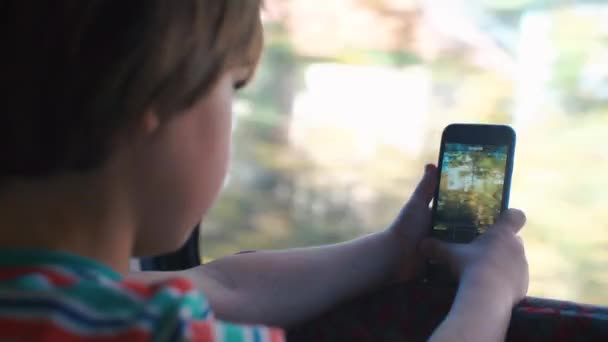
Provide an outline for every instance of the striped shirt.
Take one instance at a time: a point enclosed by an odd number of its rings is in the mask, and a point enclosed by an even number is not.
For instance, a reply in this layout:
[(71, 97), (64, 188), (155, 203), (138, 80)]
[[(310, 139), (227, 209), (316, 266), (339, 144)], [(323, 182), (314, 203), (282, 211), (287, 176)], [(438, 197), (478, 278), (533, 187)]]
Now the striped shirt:
[(0, 250), (0, 341), (130, 341), (177, 341), (276, 342), (284, 340), (282, 330), (258, 326), (238, 325), (216, 320), (205, 297), (185, 278), (176, 278), (151, 285), (135, 281), (126, 280), (113, 270), (92, 260), (68, 254), (43, 251), (15, 250)]

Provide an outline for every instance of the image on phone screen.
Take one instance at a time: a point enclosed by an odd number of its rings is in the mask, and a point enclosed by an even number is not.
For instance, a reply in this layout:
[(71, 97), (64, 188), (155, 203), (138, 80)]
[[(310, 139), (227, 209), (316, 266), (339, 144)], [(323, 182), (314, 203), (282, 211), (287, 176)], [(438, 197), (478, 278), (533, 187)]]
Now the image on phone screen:
[(455, 143), (446, 142), (441, 162), (439, 189), (436, 200), (436, 208), (433, 227), (433, 236), (456, 242), (469, 242), (492, 225), (500, 214), (502, 209), (504, 184), (507, 167), (509, 145), (486, 145)]

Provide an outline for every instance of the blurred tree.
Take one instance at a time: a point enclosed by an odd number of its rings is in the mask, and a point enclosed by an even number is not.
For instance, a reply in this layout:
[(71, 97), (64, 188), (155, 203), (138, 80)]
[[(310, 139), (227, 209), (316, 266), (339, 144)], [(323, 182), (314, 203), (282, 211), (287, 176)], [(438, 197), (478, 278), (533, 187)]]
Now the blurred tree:
[[(497, 55), (489, 44), (474, 48), (483, 51), (492, 50), (490, 54), (478, 54), (470, 45), (451, 42), (432, 59), (418, 55), (420, 40), (436, 43), (438, 35), (421, 36), (418, 31), (424, 24), (418, 8), (393, 7), (410, 2), (351, 0), (329, 2), (321, 0), (266, 0), (283, 6), (276, 20), (267, 22), (267, 48), (255, 82), (239, 98), (235, 106), (238, 119), (234, 133), (235, 143), (232, 171), (224, 193), (204, 225), (202, 245), (204, 256), (216, 257), (247, 249), (278, 248), (336, 242), (387, 226), (417, 182), (423, 163), (436, 160), (441, 130), (449, 122), (511, 123), (511, 105), (514, 95), (515, 81), (511, 74), (501, 71), (502, 59), (488, 67), (475, 62), (476, 57), (484, 60)], [(575, 5), (582, 1), (537, 1), (477, 0), (489, 20), (475, 18), (470, 19), (486, 37), (505, 32), (507, 37), (517, 36), (519, 16), (529, 9), (555, 14), (553, 41), (556, 57), (553, 73), (552, 96), (569, 104), (562, 109), (568, 116), (555, 115), (542, 125), (520, 129), (512, 205), (526, 209), (530, 221), (524, 233), (530, 256), (532, 276), (531, 294), (608, 304), (608, 293), (600, 290), (608, 285), (605, 265), (608, 260), (608, 199), (606, 195), (608, 159), (605, 135), (608, 122), (608, 101), (597, 102), (580, 90), (581, 75), (589, 60), (608, 44), (602, 26), (605, 20), (585, 20)], [(317, 62), (391, 66), (396, 70), (405, 65), (415, 63), (432, 74), (433, 82), (425, 146), (420, 155), (414, 156), (391, 146), (378, 145), (365, 160), (345, 163), (343, 156), (360, 146), (343, 126), (324, 130), (314, 137), (319, 149), (333, 153), (330, 163), (322, 164), (289, 144), (289, 132), (294, 95), (300, 92), (304, 69)], [(489, 184), (481, 194), (452, 194), (449, 200), (441, 199), (440, 204), (463, 210), (457, 203), (472, 203), (474, 208), (464, 209), (471, 217), (490, 216), (492, 212), (480, 213), (478, 203), (494, 211), (502, 193)], [(486, 174), (495, 168), (494, 162), (482, 158), (477, 172)], [(403, 112), (408, 111), (408, 94), (403, 94)], [(369, 124), (374, 126), (377, 117), (370, 113)], [(499, 38), (496, 45), (509, 49)], [(442, 191), (447, 182), (442, 173)]]
[(584, 113), (589, 112), (600, 107), (607, 108), (605, 101), (592, 101), (583, 91), (581, 87), (584, 68), (589, 64), (594, 56), (608, 50), (608, 34), (601, 28), (606, 19), (589, 11), (583, 12), (570, 8), (561, 8), (554, 13), (555, 25), (553, 25), (553, 41), (559, 53), (554, 64), (554, 75), (553, 82), (562, 100), (562, 104), (572, 113)]
[(519, 12), (524, 11), (533, 6), (538, 6), (549, 5), (553, 3), (557, 3), (559, 1), (551, 0), (477, 0), (476, 2), (483, 6), (493, 10), (500, 11), (515, 11)]

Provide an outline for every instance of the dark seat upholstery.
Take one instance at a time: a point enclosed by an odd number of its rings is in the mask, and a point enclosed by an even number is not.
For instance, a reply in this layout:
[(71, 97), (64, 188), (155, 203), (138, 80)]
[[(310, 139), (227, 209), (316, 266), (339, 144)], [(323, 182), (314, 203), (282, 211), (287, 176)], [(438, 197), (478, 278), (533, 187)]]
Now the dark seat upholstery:
[[(366, 294), (341, 305), (327, 313), (289, 332), (289, 341), (425, 341), (448, 312), (455, 292), (449, 289), (433, 287), (421, 283), (395, 285)], [(527, 298), (514, 309), (511, 323), (508, 333), (507, 341), (608, 341), (608, 308), (582, 305), (566, 302), (532, 298)]]

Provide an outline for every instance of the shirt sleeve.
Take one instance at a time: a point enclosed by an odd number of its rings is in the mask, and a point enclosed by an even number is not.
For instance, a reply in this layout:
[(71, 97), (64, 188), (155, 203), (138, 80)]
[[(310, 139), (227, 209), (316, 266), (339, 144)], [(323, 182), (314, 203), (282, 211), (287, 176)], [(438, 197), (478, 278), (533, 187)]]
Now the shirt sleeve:
[(171, 305), (164, 306), (162, 323), (157, 326), (156, 337), (161, 337), (174, 341), (219, 342), (285, 342), (285, 333), (281, 329), (257, 325), (249, 325), (235, 324), (218, 320), (214, 316), (204, 295), (197, 290), (189, 280), (182, 278), (175, 278), (154, 286), (155, 298), (152, 302), (161, 303), (171, 302)]
[(213, 320), (205, 320), (191, 321), (188, 333), (187, 340), (194, 341), (233, 342), (285, 342), (284, 332), (280, 329), (261, 326), (253, 326), (232, 324), (211, 319)]

